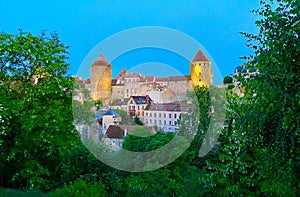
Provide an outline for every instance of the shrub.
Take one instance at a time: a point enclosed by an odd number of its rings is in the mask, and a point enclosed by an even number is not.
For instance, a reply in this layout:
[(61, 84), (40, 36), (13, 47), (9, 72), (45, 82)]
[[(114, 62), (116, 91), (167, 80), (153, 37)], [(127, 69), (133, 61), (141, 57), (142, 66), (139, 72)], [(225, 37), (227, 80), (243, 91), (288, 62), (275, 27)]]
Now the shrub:
[(106, 190), (105, 191), (105, 186), (104, 184), (100, 182), (94, 183), (88, 183), (84, 181), (81, 179), (79, 179), (79, 180), (72, 184), (68, 185), (65, 184), (63, 188), (61, 189), (57, 189), (52, 193), (49, 195), (52, 197), (91, 197), (89, 196), (98, 197), (106, 197), (108, 196)]

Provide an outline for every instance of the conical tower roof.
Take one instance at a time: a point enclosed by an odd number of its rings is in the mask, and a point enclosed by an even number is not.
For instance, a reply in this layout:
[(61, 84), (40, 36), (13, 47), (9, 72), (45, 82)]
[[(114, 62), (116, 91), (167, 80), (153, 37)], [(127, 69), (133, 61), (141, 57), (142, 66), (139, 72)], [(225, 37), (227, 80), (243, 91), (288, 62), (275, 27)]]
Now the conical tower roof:
[(102, 53), (93, 64), (92, 66), (109, 66), (110, 65), (108, 61), (106, 59)]
[(209, 61), (207, 57), (205, 55), (200, 49), (194, 57), (192, 61), (192, 62), (203, 61)]

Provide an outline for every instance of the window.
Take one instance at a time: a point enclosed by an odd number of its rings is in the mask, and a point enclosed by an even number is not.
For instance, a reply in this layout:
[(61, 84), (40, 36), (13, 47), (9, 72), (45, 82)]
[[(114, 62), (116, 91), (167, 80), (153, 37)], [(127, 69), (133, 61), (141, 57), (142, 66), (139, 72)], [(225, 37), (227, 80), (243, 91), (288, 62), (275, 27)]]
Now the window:
[(138, 110), (140, 110), (140, 106), (138, 106)]
[(175, 112), (174, 116), (175, 120), (177, 118), (177, 114)]
[(159, 120), (159, 125), (161, 125), (161, 120)]
[(132, 110), (135, 110), (135, 106), (132, 106)]
[(173, 117), (172, 116), (171, 112), (170, 114), (169, 112), (169, 118)]
[(164, 125), (166, 125), (166, 120), (164, 120)]
[(154, 113), (154, 117), (156, 118), (156, 113)]
[(138, 116), (140, 116), (140, 112), (138, 112)]
[(129, 110), (131, 110), (131, 106), (129, 106)]
[(161, 113), (159, 113), (159, 118), (161, 118)]
[(169, 125), (173, 124), (171, 123), (173, 122), (169, 121)]
[(150, 121), (150, 124), (152, 124), (152, 119), (148, 120)]
[(148, 116), (148, 113), (146, 113), (146, 116)]
[(157, 124), (156, 118), (154, 121), (154, 124)]
[(131, 99), (130, 104), (133, 104), (133, 101)]
[(144, 110), (144, 106), (142, 106), (142, 110)]
[(152, 117), (152, 113), (150, 113), (150, 117)]
[(166, 113), (164, 113), (164, 118), (166, 118)]

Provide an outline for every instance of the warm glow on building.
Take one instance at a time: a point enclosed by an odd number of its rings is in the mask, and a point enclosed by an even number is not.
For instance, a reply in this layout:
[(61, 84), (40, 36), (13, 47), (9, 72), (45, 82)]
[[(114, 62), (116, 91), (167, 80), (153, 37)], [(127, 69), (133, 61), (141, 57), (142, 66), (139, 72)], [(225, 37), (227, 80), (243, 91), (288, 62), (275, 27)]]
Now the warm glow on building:
[(210, 86), (212, 83), (212, 76), (211, 63), (201, 50), (199, 50), (192, 61), (191, 60), (190, 65), (191, 79), (193, 87), (198, 86)]

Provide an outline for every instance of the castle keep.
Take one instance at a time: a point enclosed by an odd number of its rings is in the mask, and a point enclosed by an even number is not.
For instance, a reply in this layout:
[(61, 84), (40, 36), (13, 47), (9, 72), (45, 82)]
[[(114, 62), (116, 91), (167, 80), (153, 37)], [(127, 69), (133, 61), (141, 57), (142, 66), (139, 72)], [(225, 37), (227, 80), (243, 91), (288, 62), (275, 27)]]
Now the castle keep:
[(209, 60), (200, 49), (190, 63), (190, 75), (184, 76), (171, 76), (160, 78), (153, 76), (143, 76), (140, 74), (133, 72), (129, 73), (124, 69), (112, 80), (112, 68), (103, 55), (100, 55), (98, 59), (91, 65), (90, 83), (91, 96), (93, 100), (101, 100), (104, 105), (113, 104), (123, 99), (139, 95), (150, 95), (153, 99), (155, 103), (162, 103), (178, 101), (185, 99), (187, 90), (192, 90), (196, 86), (210, 86), (212, 83), (212, 76), (211, 63)]
[(104, 101), (109, 100), (111, 95), (112, 89), (111, 84), (112, 86), (112, 68), (108, 62), (103, 55), (100, 55), (98, 59), (92, 64), (91, 69), (90, 77), (91, 83), (91, 96), (93, 100), (100, 100)]

